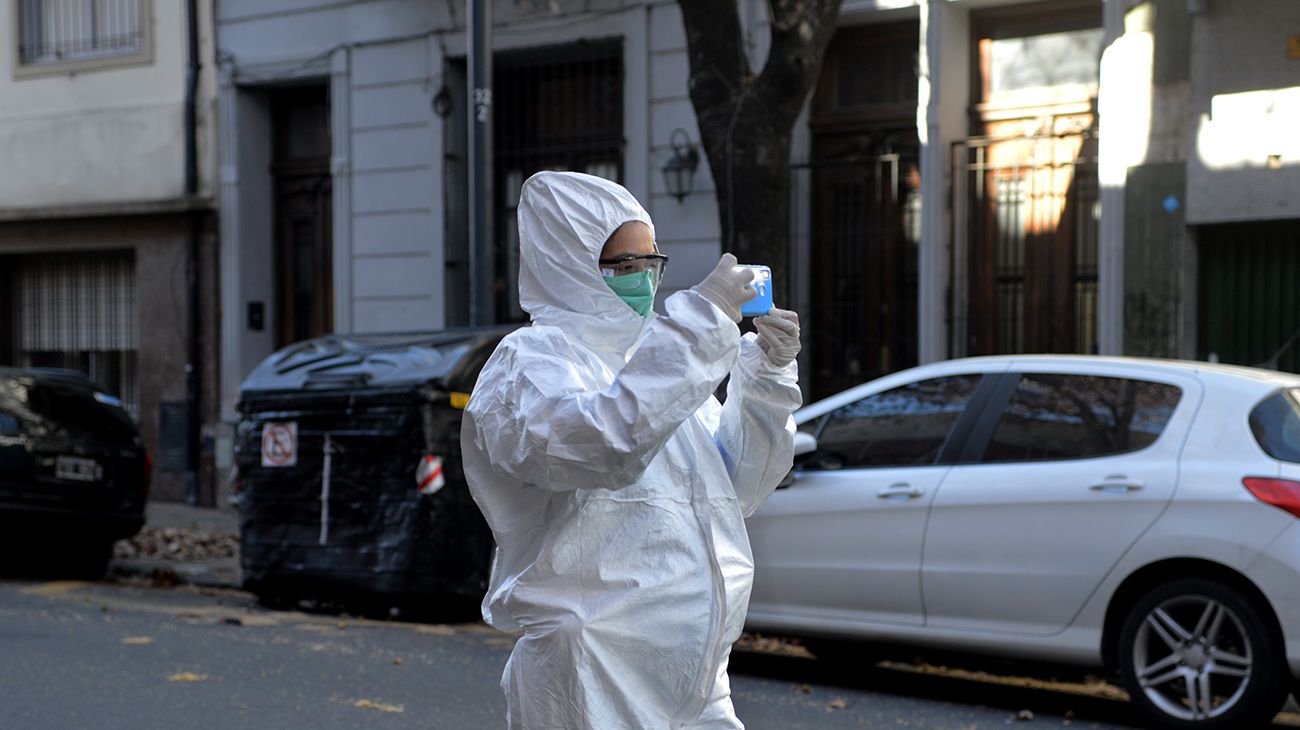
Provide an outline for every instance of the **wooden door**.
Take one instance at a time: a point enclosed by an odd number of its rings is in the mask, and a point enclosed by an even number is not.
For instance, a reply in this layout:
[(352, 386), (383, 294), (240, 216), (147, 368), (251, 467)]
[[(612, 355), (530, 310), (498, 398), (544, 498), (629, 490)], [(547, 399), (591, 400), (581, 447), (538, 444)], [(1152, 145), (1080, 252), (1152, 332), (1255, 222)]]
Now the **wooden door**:
[(329, 166), (330, 153), (329, 106), (324, 86), (279, 91), (273, 98), (276, 292), (276, 339), (279, 346), (328, 333), (333, 330), (331, 180)]

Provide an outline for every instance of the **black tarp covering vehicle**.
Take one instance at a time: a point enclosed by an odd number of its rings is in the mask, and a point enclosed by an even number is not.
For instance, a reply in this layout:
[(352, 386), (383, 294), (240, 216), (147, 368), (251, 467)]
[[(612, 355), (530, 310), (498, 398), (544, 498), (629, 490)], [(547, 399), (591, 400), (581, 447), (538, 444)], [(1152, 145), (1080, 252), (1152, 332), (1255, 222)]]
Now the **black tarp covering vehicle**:
[(265, 359), (242, 384), (236, 444), (241, 535), (241, 564), (244, 586), (269, 603), (304, 598), (351, 601), (372, 597), (402, 600), (443, 596), (478, 597), (486, 587), (493, 543), (490, 532), (467, 489), (460, 465), (459, 433), (462, 411), (481, 368), (508, 329), (449, 331), (425, 334), (327, 336), (294, 344)]

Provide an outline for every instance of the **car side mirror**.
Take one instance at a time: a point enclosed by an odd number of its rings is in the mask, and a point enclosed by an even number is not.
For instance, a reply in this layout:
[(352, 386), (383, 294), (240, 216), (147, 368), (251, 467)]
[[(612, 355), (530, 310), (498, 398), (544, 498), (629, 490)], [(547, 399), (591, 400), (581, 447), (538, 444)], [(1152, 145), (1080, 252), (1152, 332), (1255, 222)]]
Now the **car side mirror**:
[(816, 437), (806, 432), (798, 431), (794, 434), (793, 445), (793, 455), (795, 463), (776, 488), (780, 489), (788, 487), (794, 483), (796, 471), (800, 468), (801, 457), (814, 453), (818, 449)]
[(817, 450), (818, 446), (816, 437), (809, 433), (801, 431), (797, 431), (794, 436), (793, 447), (793, 455), (796, 457), (811, 453)]

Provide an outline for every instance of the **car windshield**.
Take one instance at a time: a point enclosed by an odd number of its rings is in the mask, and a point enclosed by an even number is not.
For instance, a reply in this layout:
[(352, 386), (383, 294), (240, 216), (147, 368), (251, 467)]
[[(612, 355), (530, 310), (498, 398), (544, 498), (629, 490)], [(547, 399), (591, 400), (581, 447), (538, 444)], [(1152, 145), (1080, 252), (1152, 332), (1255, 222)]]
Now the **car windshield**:
[(30, 435), (79, 439), (88, 438), (103, 440), (130, 440), (135, 432), (135, 428), (127, 413), (114, 403), (115, 399), (107, 396), (97, 397), (91, 389), (62, 383), (12, 379), (0, 382), (0, 410)]
[(1268, 455), (1279, 460), (1300, 464), (1300, 388), (1291, 388), (1279, 392), (1262, 401), (1252, 412), (1249, 419), (1253, 435), (1260, 446)]

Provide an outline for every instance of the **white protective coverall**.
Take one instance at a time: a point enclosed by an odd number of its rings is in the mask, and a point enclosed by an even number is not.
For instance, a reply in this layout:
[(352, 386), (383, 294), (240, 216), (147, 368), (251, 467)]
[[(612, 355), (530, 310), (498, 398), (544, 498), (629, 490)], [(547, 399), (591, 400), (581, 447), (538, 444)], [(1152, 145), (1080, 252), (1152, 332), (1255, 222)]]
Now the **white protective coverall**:
[[(790, 415), (801, 403), (795, 362), (779, 369), (767, 361), (752, 333), (744, 336), (722, 311), (695, 291), (676, 292), (664, 302), (665, 315), (644, 320), (606, 286), (596, 264), (604, 242), (623, 222), (651, 222), (648, 214), (623, 187), (591, 175), (543, 172), (524, 183), (519, 209), (521, 302), (533, 325), (508, 334), (485, 365), (464, 415), (462, 434), (464, 468), (472, 494), (486, 517), (498, 545), (482, 614), (498, 630), (522, 633), (502, 674), (510, 728), (558, 730), (637, 728), (743, 728), (732, 708), (726, 667), (731, 645), (741, 634), (752, 581), (752, 556), (743, 519), (761, 505), (791, 468), (795, 425)], [(724, 407), (711, 395), (726, 375), (731, 375)]]

